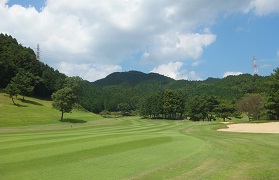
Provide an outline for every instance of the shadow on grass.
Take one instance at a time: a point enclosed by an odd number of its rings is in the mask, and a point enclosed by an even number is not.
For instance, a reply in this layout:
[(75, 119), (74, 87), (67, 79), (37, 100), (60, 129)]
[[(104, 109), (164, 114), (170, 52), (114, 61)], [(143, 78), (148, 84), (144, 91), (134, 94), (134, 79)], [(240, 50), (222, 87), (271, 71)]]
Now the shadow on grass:
[(88, 121), (76, 119), (67, 118), (59, 121), (63, 122), (74, 123), (85, 123)]
[(21, 103), (22, 102), (35, 105), (42, 106), (44, 105), (35, 101), (28, 100), (24, 99), (25, 100), (21, 99)]
[(15, 105), (14, 103), (15, 106), (20, 107), (28, 107), (28, 106), (16, 103)]

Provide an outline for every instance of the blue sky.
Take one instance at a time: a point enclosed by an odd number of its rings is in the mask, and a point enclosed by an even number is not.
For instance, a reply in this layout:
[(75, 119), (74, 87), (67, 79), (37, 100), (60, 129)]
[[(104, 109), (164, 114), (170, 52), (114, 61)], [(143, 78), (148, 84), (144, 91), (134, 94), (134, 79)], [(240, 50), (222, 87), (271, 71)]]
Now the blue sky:
[(40, 46), (41, 61), (70, 76), (78, 76), (90, 81), (94, 81), (116, 71), (140, 70), (146, 73), (155, 72), (177, 79), (202, 80), (212, 77), (221, 78), (228, 75), (235, 75), (243, 73), (253, 74), (253, 56), (257, 57), (258, 74), (263, 76), (271, 74), (275, 68), (279, 67), (279, 0), (237, 0), (233, 1), (213, 0), (184, 1), (174, 0), (133, 0), (129, 1), (111, 0), (96, 1), (92, 0), (82, 0), (78, 1), (72, 0), (65, 1), (59, 0), (0, 0), (0, 14), (3, 18), (0, 22), (0, 32), (9, 34), (16, 38), (22, 44), (35, 50), (38, 42)]

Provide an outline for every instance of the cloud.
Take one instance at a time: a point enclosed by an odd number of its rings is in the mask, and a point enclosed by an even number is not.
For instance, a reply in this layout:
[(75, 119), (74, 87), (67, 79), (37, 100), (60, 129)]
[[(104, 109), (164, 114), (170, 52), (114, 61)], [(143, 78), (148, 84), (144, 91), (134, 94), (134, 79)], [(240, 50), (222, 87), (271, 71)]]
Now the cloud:
[(154, 59), (160, 62), (167, 62), (170, 60), (197, 59), (200, 57), (203, 52), (203, 48), (209, 45), (215, 41), (216, 39), (216, 35), (210, 34), (203, 34), (195, 33), (181, 34), (177, 33), (175, 34), (165, 34), (160, 36), (158, 40), (160, 43), (150, 48), (148, 52), (149, 54), (149, 59)]
[(192, 66), (196, 67), (194, 66), (199, 66), (201, 63), (201, 61), (196, 61), (192, 63)]
[(230, 75), (235, 76), (240, 75), (244, 73), (241, 72), (225, 72), (223, 76), (223, 77), (232, 76)]
[(246, 10), (245, 11), (247, 14), (249, 11), (253, 11), (256, 15), (260, 16), (264, 16), (269, 14), (278, 13), (279, 13), (279, 1), (277, 0), (252, 0), (250, 3), (250, 4)]
[[(63, 62), (58, 65), (58, 66), (61, 72), (69, 75), (70, 76), (78, 76), (83, 77), (87, 80), (92, 82), (102, 78), (104, 78), (109, 74), (110, 74), (114, 72), (119, 72), (123, 69), (120, 66), (116, 65), (102, 65), (94, 66), (87, 64), (75, 64), (64, 62)], [(75, 73), (80, 72), (77, 74)]]
[(201, 79), (195, 71), (190, 71), (189, 73), (186, 69), (182, 69), (183, 63), (181, 62), (170, 62), (167, 64), (163, 64), (159, 66), (154, 68), (151, 72), (158, 73), (172, 78), (177, 80), (182, 79), (200, 80), (202, 80)]
[(273, 65), (268, 64), (264, 64), (260, 66), (260, 68), (265, 69), (265, 68), (269, 68)]
[[(263, 8), (265, 10), (260, 10), (264, 3), (268, 8), (270, 4), (259, 1), (237, 0), (233, 1), (213, 0), (194, 1), (166, 0), (135, 0), (131, 1), (115, 0), (104, 0), (100, 1), (94, 0), (47, 0), (44, 7), (38, 12), (35, 8), (30, 6), (26, 8), (18, 5), (7, 6), (7, 0), (0, 0), (0, 32), (5, 32), (16, 38), (21, 44), (35, 49), (38, 42), (42, 50), (42, 61), (47, 63), (51, 62), (55, 69), (62, 70), (72, 76), (80, 74), (80, 69), (85, 63), (87, 67), (103, 67), (95, 64), (106, 64), (119, 70), (121, 66), (131, 59), (136, 59), (132, 56), (137, 52), (143, 52), (137, 58), (138, 61), (143, 61), (155, 66), (173, 61), (184, 62), (190, 60), (198, 60), (203, 53), (205, 48), (209, 46), (216, 41), (217, 35), (210, 31), (210, 26), (214, 24), (217, 16), (222, 15), (223, 16), (237, 12), (243, 12), (243, 10), (268, 13), (275, 11), (275, 9)], [(66, 67), (62, 65), (63, 63), (70, 64), (75, 64), (77, 69), (73, 69), (65, 71)], [(100, 72), (99, 68), (86, 68), (83, 70), (90, 74), (94, 70)], [(81, 77), (87, 79), (91, 77), (84, 72)], [(73, 58), (62, 58), (64, 53)], [(111, 72), (104, 70), (102, 74)], [(277, 7), (275, 0), (271, 0)], [(203, 31), (198, 30), (203, 27)], [(192, 73), (193, 78), (196, 73)]]

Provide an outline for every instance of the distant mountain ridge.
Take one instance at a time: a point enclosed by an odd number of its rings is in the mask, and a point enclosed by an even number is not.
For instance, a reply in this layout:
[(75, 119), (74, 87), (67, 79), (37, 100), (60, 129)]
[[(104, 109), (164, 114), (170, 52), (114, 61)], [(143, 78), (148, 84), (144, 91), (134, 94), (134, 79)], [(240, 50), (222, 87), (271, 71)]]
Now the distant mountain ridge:
[(115, 72), (102, 79), (93, 82), (93, 84), (101, 86), (107, 86), (116, 85), (120, 85), (129, 87), (133, 87), (139, 84), (150, 82), (154, 82), (162, 84), (168, 84), (175, 81), (175, 80), (169, 77), (155, 73), (145, 73), (138, 71), (130, 71), (126, 72)]

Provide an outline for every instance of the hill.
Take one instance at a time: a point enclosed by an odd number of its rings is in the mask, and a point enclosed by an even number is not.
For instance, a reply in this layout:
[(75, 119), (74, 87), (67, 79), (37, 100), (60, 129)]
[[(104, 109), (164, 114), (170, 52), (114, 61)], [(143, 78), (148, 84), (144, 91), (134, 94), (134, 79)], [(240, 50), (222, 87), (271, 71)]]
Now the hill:
[(0, 127), (7, 127), (22, 126), (37, 125), (69, 123), (85, 123), (93, 120), (102, 119), (101, 117), (90, 112), (84, 111), (73, 110), (73, 113), (69, 113), (65, 114), (65, 118), (63, 122), (60, 121), (60, 112), (52, 108), (51, 101), (38, 99), (34, 98), (28, 97), (24, 100), (20, 99), (22, 97), (18, 97), (15, 101), (17, 106), (13, 105), (11, 99), (5, 93), (0, 93)]
[[(230, 76), (221, 79), (217, 78), (209, 78), (203, 81), (176, 80), (156, 73), (145, 73), (137, 71), (129, 71), (127, 72), (115, 72), (100, 80), (94, 82), (82, 81), (82, 85), (79, 86), (82, 94), (80, 104), (87, 110), (96, 113), (106, 110), (111, 112), (120, 111), (121, 107), (129, 107), (128, 109), (132, 111), (138, 110), (141, 103), (147, 98), (156, 94), (161, 93), (167, 89), (175, 90), (179, 90), (187, 101), (200, 96), (210, 97), (214, 96), (219, 100), (232, 101), (236, 102), (241, 97), (248, 93), (264, 93), (268, 91), (266, 83), (269, 81), (270, 76), (263, 77), (261, 76), (255, 76), (248, 74), (244, 74), (237, 76)], [(33, 92), (23, 93), (21, 95), (25, 94), (42, 98), (50, 98), (51, 94), (65, 86), (68, 77), (49, 66), (38, 61), (33, 50), (22, 46), (17, 40), (8, 35), (0, 34), (0, 90), (5, 88), (15, 76), (26, 73), (30, 74), (30, 85), (34, 87)]]
[(126, 72), (115, 72), (109, 75), (105, 78), (98, 80), (92, 83), (94, 84), (102, 86), (120, 85), (122, 86), (133, 87), (137, 85), (142, 84), (154, 82), (162, 84), (167, 84), (176, 80), (173, 79), (156, 73), (151, 73), (147, 74), (139, 71), (130, 71)]
[(127, 72), (116, 72), (109, 75), (107, 77), (91, 83), (84, 83), (84, 95), (83, 106), (90, 111), (98, 113), (105, 109), (111, 111), (118, 111), (118, 104), (128, 104), (132, 110), (137, 110), (140, 101), (154, 94), (162, 92), (167, 89), (180, 90), (185, 96), (186, 100), (200, 96), (214, 96), (221, 100), (232, 101), (236, 101), (246, 94), (249, 93), (263, 93), (268, 91), (266, 83), (270, 80), (270, 76), (255, 76), (248, 74), (244, 74), (236, 76), (230, 76), (223, 78), (212, 78), (212, 77), (202, 81), (176, 80), (170, 78), (156, 73), (145, 73), (137, 71), (131, 71)]

